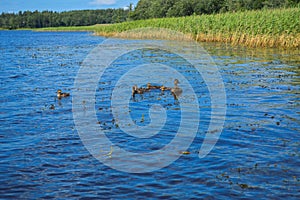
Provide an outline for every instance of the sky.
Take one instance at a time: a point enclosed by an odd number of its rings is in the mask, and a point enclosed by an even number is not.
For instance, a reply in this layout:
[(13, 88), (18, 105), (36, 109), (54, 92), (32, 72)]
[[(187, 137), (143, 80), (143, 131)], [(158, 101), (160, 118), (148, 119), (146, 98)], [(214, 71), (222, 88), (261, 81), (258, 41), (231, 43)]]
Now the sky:
[(40, 11), (46, 10), (51, 11), (60, 11), (58, 12), (64, 11), (75, 10), (92, 9), (96, 9), (119, 8), (124, 8), (132, 2), (135, 6), (139, 0), (0, 0), (0, 13), (5, 12), (9, 12), (28, 11), (26, 10), (33, 11), (37, 10)]

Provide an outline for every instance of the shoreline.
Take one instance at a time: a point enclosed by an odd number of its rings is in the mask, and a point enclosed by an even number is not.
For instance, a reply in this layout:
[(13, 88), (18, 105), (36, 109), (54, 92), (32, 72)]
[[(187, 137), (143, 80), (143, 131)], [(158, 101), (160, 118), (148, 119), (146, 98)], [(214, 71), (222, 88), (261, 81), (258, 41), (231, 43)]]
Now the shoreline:
[[(237, 34), (239, 33), (229, 35), (220, 33), (215, 34), (198, 34), (194, 36), (190, 34), (185, 34), (186, 38), (191, 38), (187, 40), (190, 40), (200, 42), (228, 44), (235, 46), (242, 46), (252, 48), (270, 48), (300, 50), (300, 34), (295, 35), (279, 35), (275, 36), (265, 35), (255, 35)], [(57, 27), (53, 28), (29, 29), (15, 29), (20, 31), (25, 30), (29, 30), (39, 32), (92, 32), (94, 36), (109, 37), (129, 39), (140, 39), (173, 40), (172, 38), (168, 38), (162, 34), (159, 38), (158, 36), (153, 37), (153, 33), (146, 35), (147, 34), (142, 35), (137, 32), (136, 35), (130, 34), (126, 34), (129, 32), (112, 32), (98, 31), (94, 29), (88, 29), (76, 27), (74, 30), (72, 27)], [(151, 28), (150, 26), (145, 28)], [(1, 31), (6, 29), (0, 29)]]
[[(300, 33), (296, 36), (288, 35), (280, 35), (276, 36), (262, 35), (250, 35), (235, 33), (237, 34), (228, 35), (220, 33), (212, 34), (202, 34), (202, 33), (194, 36), (190, 34), (186, 34), (183, 40), (187, 40), (199, 42), (216, 43), (220, 43), (229, 44), (235, 46), (243, 46), (251, 48), (268, 48), (289, 49), (300, 49)], [(161, 35), (159, 38), (156, 33), (148, 33), (142, 34), (138, 32), (134, 34), (125, 32), (97, 32), (97, 31), (93, 34), (97, 36), (107, 37), (111, 37), (129, 39), (146, 39), (169, 40), (174, 40), (172, 36), (168, 38), (167, 35)]]

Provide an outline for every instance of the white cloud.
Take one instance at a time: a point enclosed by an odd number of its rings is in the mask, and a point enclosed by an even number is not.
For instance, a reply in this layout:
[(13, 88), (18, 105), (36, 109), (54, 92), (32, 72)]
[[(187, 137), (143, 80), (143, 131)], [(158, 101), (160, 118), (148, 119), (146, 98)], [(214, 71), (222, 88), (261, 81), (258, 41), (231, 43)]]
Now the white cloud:
[(116, 0), (92, 0), (94, 1), (90, 2), (90, 4), (95, 5), (112, 5), (116, 3)]

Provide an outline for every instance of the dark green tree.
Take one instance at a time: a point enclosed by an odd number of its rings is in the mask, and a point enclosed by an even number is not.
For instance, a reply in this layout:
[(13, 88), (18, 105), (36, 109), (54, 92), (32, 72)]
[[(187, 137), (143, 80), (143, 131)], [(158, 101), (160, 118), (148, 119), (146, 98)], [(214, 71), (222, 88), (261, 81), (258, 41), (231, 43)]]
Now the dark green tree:
[(173, 6), (168, 9), (166, 16), (169, 17), (175, 17), (188, 16), (193, 14), (194, 12), (194, 5), (192, 1), (180, 0), (173, 5)]

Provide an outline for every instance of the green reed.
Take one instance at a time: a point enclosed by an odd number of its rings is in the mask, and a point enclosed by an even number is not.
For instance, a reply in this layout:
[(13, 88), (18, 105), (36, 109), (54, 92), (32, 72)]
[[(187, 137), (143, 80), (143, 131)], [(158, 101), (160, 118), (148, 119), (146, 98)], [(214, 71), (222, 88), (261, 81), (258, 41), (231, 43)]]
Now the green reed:
[[(122, 37), (126, 37), (126, 34), (119, 34), (125, 31), (148, 27), (169, 29), (187, 34), (195, 40), (203, 42), (223, 42), (240, 45), (240, 44), (255, 47), (271, 47), (294, 48), (300, 48), (300, 25), (299, 21), (300, 17), (300, 8), (288, 8), (286, 9), (269, 9), (254, 11), (249, 11), (230, 13), (225, 13), (209, 15), (195, 15), (186, 17), (153, 19), (145, 20), (131, 21), (122, 23), (107, 25), (99, 25), (83, 27), (71, 27), (43, 29), (43, 30), (56, 31), (94, 31), (96, 35)], [(128, 37), (135, 37), (132, 31)], [(148, 32), (148, 38), (154, 33)], [(141, 34), (137, 32), (137, 36), (138, 38)]]

